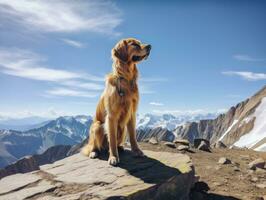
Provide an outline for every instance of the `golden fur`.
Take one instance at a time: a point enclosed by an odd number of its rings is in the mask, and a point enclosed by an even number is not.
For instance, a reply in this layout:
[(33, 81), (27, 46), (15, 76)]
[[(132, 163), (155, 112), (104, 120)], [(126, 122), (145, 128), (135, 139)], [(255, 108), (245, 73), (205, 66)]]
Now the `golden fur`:
[(118, 148), (123, 147), (126, 136), (126, 130), (127, 130), (132, 151), (137, 156), (143, 156), (143, 153), (138, 146), (136, 139), (136, 115), (139, 99), (139, 94), (137, 82), (138, 74), (137, 63), (148, 57), (151, 47), (150, 45), (143, 44), (139, 41), (133, 38), (128, 38), (118, 42), (112, 50), (113, 68), (112, 73), (108, 74), (106, 78), (106, 86), (97, 106), (95, 117), (90, 129), (90, 135), (88, 144), (83, 149), (83, 153), (91, 158), (97, 157), (100, 150), (108, 148), (109, 144), (109, 157), (108, 161), (110, 165), (116, 165), (119, 161)]

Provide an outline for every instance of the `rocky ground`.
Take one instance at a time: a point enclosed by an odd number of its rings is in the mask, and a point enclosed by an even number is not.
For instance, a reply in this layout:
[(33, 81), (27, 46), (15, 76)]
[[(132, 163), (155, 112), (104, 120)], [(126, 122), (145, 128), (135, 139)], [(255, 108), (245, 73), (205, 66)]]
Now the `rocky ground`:
[[(262, 169), (250, 170), (248, 164), (258, 158), (266, 159), (266, 153), (253, 151), (254, 150), (240, 149), (211, 149), (211, 152), (202, 151), (194, 148), (189, 148), (189, 151), (179, 151), (177, 146), (165, 145), (163, 141), (157, 144), (139, 143), (142, 149), (155, 151), (178, 152), (183, 152), (191, 157), (196, 173), (199, 177), (199, 183), (197, 183), (195, 191), (191, 198), (199, 200), (202, 199), (233, 199), (256, 200), (261, 200), (266, 199), (266, 170)], [(221, 157), (227, 158), (230, 164), (219, 164), (218, 162)], [(222, 162), (222, 158), (220, 162)]]
[(193, 186), (196, 180), (193, 166), (189, 156), (179, 153), (144, 151), (146, 157), (139, 158), (135, 158), (130, 151), (127, 150), (119, 153), (121, 161), (117, 167), (110, 166), (107, 161), (108, 157), (107, 154), (102, 154), (100, 159), (90, 159), (78, 153), (74, 155), (53, 163), (40, 166), (40, 170), (28, 173), (11, 175), (0, 180), (0, 200), (20, 200), (24, 199), (43, 200), (78, 200), (76, 199), (89, 200), (146, 200), (188, 200)]

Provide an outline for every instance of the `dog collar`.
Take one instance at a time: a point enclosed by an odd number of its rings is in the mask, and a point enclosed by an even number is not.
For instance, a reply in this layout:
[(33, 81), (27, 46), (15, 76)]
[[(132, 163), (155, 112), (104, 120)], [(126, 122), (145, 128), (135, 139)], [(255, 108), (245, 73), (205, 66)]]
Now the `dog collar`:
[(131, 89), (132, 90), (134, 89), (134, 85), (135, 81), (134, 79), (129, 81), (125, 78), (121, 76), (120, 75), (117, 79), (117, 90), (120, 97), (126, 96), (125, 95), (125, 91), (121, 88), (121, 80), (125, 80), (125, 81), (129, 82)]

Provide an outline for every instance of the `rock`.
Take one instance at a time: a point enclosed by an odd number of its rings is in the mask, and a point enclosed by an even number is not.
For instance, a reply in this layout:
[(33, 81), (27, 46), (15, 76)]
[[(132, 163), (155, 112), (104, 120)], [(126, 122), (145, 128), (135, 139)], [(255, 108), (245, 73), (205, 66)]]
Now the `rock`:
[(263, 196), (259, 197), (256, 197), (255, 200), (266, 200), (266, 196), (262, 197)]
[(189, 146), (185, 145), (180, 145), (176, 148), (180, 151), (185, 151), (189, 150)]
[(240, 170), (241, 169), (237, 166), (234, 166), (233, 169), (234, 171), (239, 172)]
[(193, 190), (200, 192), (203, 192), (201, 191), (206, 192), (210, 190), (210, 189), (207, 183), (200, 181), (196, 183), (195, 184)]
[(195, 175), (191, 160), (187, 155), (175, 153), (144, 151), (146, 157), (139, 158), (135, 158), (130, 151), (126, 150), (120, 154), (120, 164), (116, 167), (109, 166), (107, 161), (108, 157), (104, 154), (100, 154), (100, 159), (90, 159), (80, 154), (76, 154), (54, 163), (41, 166), (39, 171), (28, 173), (21, 175), (12, 175), (2, 179), (0, 182), (0, 199), (24, 199), (22, 198), (47, 200), (86, 199), (96, 200), (105, 199), (119, 199), (142, 200), (152, 199), (157, 200), (165, 199), (170, 200), (178, 199), (183, 200), (189, 199), (190, 191), (193, 187), (195, 182)]
[(253, 182), (257, 182), (259, 179), (256, 177), (252, 177), (251, 180)]
[(154, 137), (153, 137), (149, 139), (149, 143), (155, 145), (159, 144), (158, 143), (157, 139)]
[(175, 145), (176, 144), (180, 144), (189, 146), (189, 141), (185, 139), (178, 139), (174, 140)]
[(264, 169), (265, 164), (265, 160), (261, 159), (263, 158), (259, 158), (253, 161), (248, 164), (249, 168), (250, 169), (255, 170), (257, 168)]
[(210, 142), (208, 140), (200, 138), (196, 138), (195, 140), (194, 138), (194, 147), (197, 148), (203, 143), (201, 142), (205, 142), (206, 145), (210, 147)]
[(261, 184), (256, 184), (256, 187), (261, 189), (265, 189), (266, 187), (266, 183), (259, 183)]
[(0, 185), (1, 185), (0, 190), (0, 195), (7, 193), (8, 193), (17, 189), (17, 188), (21, 188), (25, 187), (25, 186), (36, 182), (40, 180), (41, 178), (38, 176), (34, 174), (28, 173), (30, 174), (18, 174), (6, 177), (2, 179), (1, 178)]
[(220, 164), (231, 164), (231, 160), (227, 159), (229, 158), (221, 157), (218, 162)]
[(147, 143), (148, 143), (150, 139), (146, 138), (141, 141)]
[(176, 148), (175, 144), (172, 142), (166, 142), (163, 144), (171, 148)]
[(214, 145), (213, 144), (214, 148), (227, 148), (227, 147), (222, 141), (217, 141)]
[(204, 141), (201, 141), (200, 145), (198, 147), (199, 150), (210, 152), (210, 146), (208, 145), (209, 144)]

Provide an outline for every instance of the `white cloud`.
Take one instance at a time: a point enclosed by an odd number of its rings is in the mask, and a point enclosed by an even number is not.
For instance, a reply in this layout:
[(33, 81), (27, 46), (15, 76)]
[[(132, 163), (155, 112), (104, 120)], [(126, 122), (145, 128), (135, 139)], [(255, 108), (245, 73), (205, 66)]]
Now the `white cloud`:
[(85, 73), (80, 73), (64, 70), (55, 69), (47, 67), (43, 64), (45, 59), (39, 55), (32, 52), (19, 49), (0, 49), (0, 72), (10, 75), (28, 79), (51, 82), (55, 84), (67, 87), (65, 90), (59, 89), (61, 90), (52, 90), (48, 92), (50, 95), (61, 96), (65, 95), (66, 96), (94, 97), (95, 97), (95, 93), (91, 93), (91, 90), (95, 91), (99, 91), (103, 89), (104, 83), (103, 85), (104, 77), (99, 77)]
[(87, 31), (110, 34), (117, 34), (114, 29), (122, 22), (121, 16), (121, 12), (113, 2), (101, 0), (79, 0), (73, 1), (51, 0), (6, 0), (0, 0), (0, 8), (2, 15), (9, 18), (9, 23), (13, 22), (14, 23), (25, 26), (27, 29), (40, 31), (43, 32), (74, 32)]
[(49, 108), (44, 110), (38, 111), (23, 110), (10, 112), (0, 112), (0, 121), (3, 121), (11, 119), (21, 119), (30, 117), (34, 117), (51, 118), (55, 118), (61, 116), (65, 116), (74, 115), (74, 113), (64, 111), (56, 109), (52, 107)]
[(141, 94), (153, 94), (156, 92), (152, 90), (151, 90), (149, 86), (143, 84), (139, 84), (139, 90)]
[(164, 104), (163, 103), (155, 102), (151, 102), (148, 104), (155, 106), (163, 106)]
[(262, 80), (266, 80), (266, 74), (264, 73), (257, 73), (246, 71), (225, 71), (223, 72), (222, 73), (222, 74), (232, 76), (234, 75), (239, 76), (244, 79), (246, 80), (253, 81)]
[(141, 77), (140, 80), (142, 82), (164, 82), (168, 80), (165, 78), (151, 77), (149, 78), (145, 77)]
[(86, 45), (78, 41), (67, 39), (65, 38), (61, 40), (63, 41), (63, 42), (68, 45), (73, 47), (80, 48), (84, 48), (85, 46)]
[(47, 96), (48, 95), (57, 96), (61, 96), (78, 97), (88, 97), (90, 98), (98, 96), (98, 94), (96, 93), (80, 90), (76, 90), (64, 88), (54, 88), (54, 89), (46, 91)]
[(103, 84), (93, 83), (84, 82), (78, 81), (72, 80), (74, 81), (64, 81), (58, 84), (60, 84), (65, 86), (69, 86), (71, 87), (83, 89), (88, 90), (93, 90), (97, 91), (98, 90), (102, 90), (104, 89), (104, 85)]
[(244, 61), (255, 62), (265, 61), (265, 59), (259, 58), (255, 58), (248, 55), (242, 54), (235, 54), (237, 55), (233, 55), (233, 58), (240, 61)]

